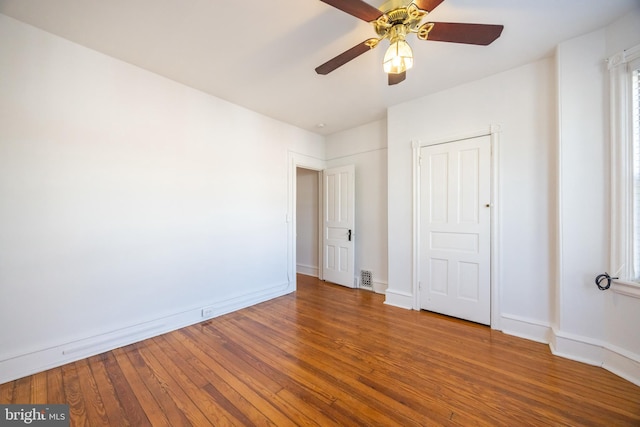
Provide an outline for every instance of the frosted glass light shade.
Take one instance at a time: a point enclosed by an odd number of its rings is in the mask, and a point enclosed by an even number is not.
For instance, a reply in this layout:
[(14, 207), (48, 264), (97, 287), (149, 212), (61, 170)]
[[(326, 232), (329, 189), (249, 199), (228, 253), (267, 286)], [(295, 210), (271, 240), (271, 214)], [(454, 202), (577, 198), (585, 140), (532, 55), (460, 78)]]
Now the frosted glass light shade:
[(383, 64), (384, 72), (392, 74), (400, 74), (413, 67), (413, 51), (405, 40), (397, 40), (390, 45), (385, 54)]

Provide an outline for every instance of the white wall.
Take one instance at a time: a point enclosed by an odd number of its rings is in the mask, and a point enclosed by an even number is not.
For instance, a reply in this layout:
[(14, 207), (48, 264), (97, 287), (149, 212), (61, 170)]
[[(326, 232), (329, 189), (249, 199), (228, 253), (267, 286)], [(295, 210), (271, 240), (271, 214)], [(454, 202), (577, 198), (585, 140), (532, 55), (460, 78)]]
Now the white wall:
[(296, 220), (296, 253), (297, 273), (318, 277), (319, 271), (319, 234), (318, 230), (319, 224), (319, 182), (318, 171), (301, 168), (297, 168), (296, 173)]
[(0, 201), (0, 383), (17, 377), (201, 320), (201, 307), (212, 306), (213, 316), (295, 290), (287, 263), (288, 223), (288, 150), (315, 156), (323, 154), (323, 138), (241, 108), (0, 15)]
[(607, 163), (608, 155), (607, 132), (604, 121), (606, 115), (605, 86), (605, 31), (601, 30), (562, 43), (557, 50), (559, 129), (559, 214), (560, 234), (558, 310), (556, 324), (557, 330), (597, 340), (604, 339), (604, 297), (594, 284), (594, 277), (608, 269), (608, 228), (607, 205), (609, 186)]
[(494, 208), (499, 214), (499, 253), (496, 258), (500, 268), (497, 279), (501, 284), (501, 315), (530, 321), (535, 325), (547, 326), (550, 319), (550, 302), (553, 296), (551, 288), (554, 256), (553, 224), (552, 220), (555, 210), (553, 183), (554, 179), (553, 157), (555, 140), (554, 129), (553, 60), (546, 59), (528, 65), (390, 108), (388, 120), (389, 134), (389, 189), (389, 288), (387, 292), (387, 303), (408, 307), (412, 307), (412, 141), (431, 142), (468, 133), (489, 130), (490, 126), (499, 126), (499, 198)]
[(640, 21), (640, 7), (637, 8), (626, 14), (605, 28), (606, 34), (606, 53), (607, 57), (611, 56), (621, 51), (629, 48), (640, 43), (640, 32), (638, 29), (638, 24)]
[(605, 60), (616, 53), (640, 44), (640, 7), (608, 27), (562, 43), (557, 49), (558, 81), (560, 178), (560, 200), (559, 222), (561, 226), (560, 245), (562, 249), (559, 260), (560, 269), (557, 329), (553, 344), (556, 352), (599, 365), (603, 364), (606, 368), (640, 384), (640, 334), (632, 325), (640, 324), (640, 300), (629, 296), (598, 290), (594, 283), (595, 276), (609, 270), (609, 229), (610, 177), (609, 112), (609, 77)]
[(387, 177), (386, 120), (380, 120), (328, 136), (326, 140), (326, 149), (327, 167), (336, 167), (351, 164), (355, 165), (355, 189), (356, 195), (355, 216), (356, 220), (354, 233), (355, 245), (355, 272), (358, 277), (361, 270), (371, 270), (374, 291), (381, 293), (386, 290), (388, 280), (387, 257)]

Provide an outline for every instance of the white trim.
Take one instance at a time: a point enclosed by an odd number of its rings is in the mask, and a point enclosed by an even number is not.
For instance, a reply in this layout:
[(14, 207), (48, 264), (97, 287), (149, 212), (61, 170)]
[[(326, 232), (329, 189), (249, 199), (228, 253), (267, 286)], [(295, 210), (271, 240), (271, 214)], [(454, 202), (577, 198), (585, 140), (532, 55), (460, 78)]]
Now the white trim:
[(324, 160), (292, 151), (288, 151), (288, 156), (290, 160), (294, 162), (294, 172), (297, 167), (313, 170), (322, 170), (326, 167), (326, 163)]
[(450, 134), (430, 139), (428, 141), (424, 142), (417, 140), (412, 141), (412, 148), (415, 148), (415, 144), (418, 143), (420, 148), (428, 146), (448, 143), (485, 136), (489, 136), (493, 133), (500, 132), (500, 125), (490, 125), (489, 127), (472, 131)]
[(563, 174), (564, 168), (562, 167), (563, 159), (563, 118), (562, 114), (564, 110), (562, 93), (557, 86), (559, 81), (563, 81), (563, 68), (558, 58), (563, 45), (561, 43), (556, 50), (556, 61), (555, 59), (556, 73), (557, 131), (556, 140), (556, 145), (557, 149), (556, 156), (557, 189), (556, 194), (556, 240), (555, 244), (556, 248), (556, 265), (555, 269), (556, 279), (556, 285), (551, 292), (555, 293), (554, 297), (555, 304), (552, 308), (555, 314), (552, 318), (554, 326), (559, 328), (563, 325), (562, 307), (564, 307), (562, 290), (564, 273), (563, 248), (563, 200), (564, 196), (563, 189)]
[(640, 284), (630, 281), (633, 277), (633, 239), (631, 235), (631, 226), (633, 219), (633, 187), (631, 183), (633, 171), (633, 136), (630, 124), (631, 118), (630, 77), (629, 63), (640, 59), (640, 45), (614, 55), (607, 60), (610, 80), (610, 141), (611, 198), (610, 203), (611, 215), (610, 232), (611, 236), (610, 257), (610, 274), (621, 279), (614, 282), (611, 289), (615, 292), (640, 299)]
[(420, 264), (420, 237), (421, 233), (420, 222), (421, 215), (420, 202), (420, 193), (421, 189), (420, 180), (420, 151), (423, 144), (418, 140), (411, 141), (412, 151), (412, 199), (413, 203), (412, 244), (413, 261), (412, 282), (412, 309), (416, 310), (420, 310), (420, 295), (419, 291), (420, 285), (419, 280), (421, 275)]
[(491, 163), (490, 170), (491, 201), (490, 238), (490, 253), (491, 313), (490, 328), (501, 330), (501, 311), (500, 262), (501, 257), (500, 250), (500, 224), (499, 220), (501, 207), (500, 202), (500, 191), (501, 185), (499, 177), (500, 141), (499, 137), (501, 129), (500, 125), (492, 125), (487, 128), (471, 132), (461, 133), (424, 142), (417, 140), (411, 141), (412, 155), (413, 214), (412, 235), (413, 265), (412, 290), (412, 302), (411, 307), (415, 310), (420, 310), (420, 286), (419, 282), (420, 276), (420, 214), (420, 150), (424, 147), (448, 143), (485, 136), (490, 136)]
[[(250, 293), (215, 301), (203, 301), (200, 306), (149, 321), (71, 342), (62, 343), (49, 348), (38, 349), (32, 352), (13, 355), (0, 360), (0, 384), (7, 382), (92, 356), (153, 337), (191, 325), (281, 296), (288, 294), (294, 290), (289, 283), (283, 283)], [(213, 315), (206, 318), (202, 317), (202, 307), (213, 308)]]
[(320, 280), (324, 280), (323, 271), (324, 256), (323, 249), (323, 232), (324, 228), (323, 219), (323, 215), (324, 183), (322, 170), (317, 170), (317, 181), (318, 185), (317, 192), (317, 204), (318, 208), (317, 217), (318, 218), (317, 225), (317, 236), (318, 234), (317, 251), (318, 257), (317, 261), (318, 269), (317, 276)]
[(314, 277), (318, 277), (319, 270), (319, 266), (314, 266), (299, 264), (297, 264), (296, 270), (297, 274), (301, 274)]
[(501, 272), (501, 253), (499, 249), (501, 246), (501, 224), (500, 219), (502, 206), (500, 197), (501, 191), (501, 182), (499, 173), (500, 157), (500, 138), (501, 128), (497, 124), (490, 127), (491, 163), (491, 220), (490, 252), (491, 296), (491, 329), (502, 330), (501, 301), (502, 301)]
[(551, 339), (549, 345), (551, 352), (555, 355), (569, 359), (596, 366), (601, 366), (604, 358), (604, 343), (598, 340), (591, 339), (586, 337), (557, 330), (552, 327), (551, 334)]
[(640, 44), (631, 48), (625, 50), (614, 55), (607, 59), (607, 65), (610, 70), (614, 68), (634, 61), (640, 58)]
[(410, 293), (399, 291), (387, 288), (385, 292), (385, 299), (384, 304), (401, 308), (406, 309), (412, 309), (413, 295)]
[(372, 281), (372, 287), (374, 292), (378, 294), (386, 294), (386, 292), (388, 288), (388, 284), (389, 283), (376, 281)]
[(640, 386), (640, 356), (622, 348), (585, 337), (556, 330), (547, 323), (515, 315), (503, 314), (502, 319), (503, 332), (506, 334), (547, 344), (554, 355), (587, 364), (599, 366), (635, 384)]
[(640, 298), (640, 284), (635, 282), (631, 282), (620, 280), (614, 280), (611, 287), (612, 291), (616, 292), (616, 293), (636, 298)]
[(632, 354), (620, 348), (614, 346), (608, 345), (605, 349), (603, 362), (602, 366), (609, 371), (629, 381), (638, 386), (640, 386), (640, 356), (638, 355)]
[(551, 330), (551, 326), (547, 323), (515, 315), (507, 314), (501, 314), (501, 320), (502, 332), (506, 334), (546, 344), (550, 343)]

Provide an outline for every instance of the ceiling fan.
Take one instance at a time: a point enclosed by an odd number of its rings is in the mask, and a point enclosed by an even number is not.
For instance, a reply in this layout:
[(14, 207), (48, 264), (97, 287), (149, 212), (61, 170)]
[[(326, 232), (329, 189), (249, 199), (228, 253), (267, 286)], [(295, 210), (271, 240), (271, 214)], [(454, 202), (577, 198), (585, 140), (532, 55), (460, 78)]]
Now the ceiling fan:
[(319, 74), (325, 75), (377, 46), (382, 40), (389, 39), (390, 45), (384, 56), (383, 65), (384, 70), (388, 75), (388, 85), (395, 85), (405, 80), (407, 70), (413, 67), (413, 54), (411, 48), (406, 41), (406, 36), (414, 32), (419, 40), (428, 40), (479, 45), (489, 45), (501, 35), (503, 29), (503, 25), (439, 22), (430, 22), (422, 23), (423, 18), (445, 0), (390, 0), (378, 9), (361, 0), (320, 0), (325, 3), (356, 17), (372, 24), (379, 37), (370, 38), (333, 58), (316, 68), (315, 71)]

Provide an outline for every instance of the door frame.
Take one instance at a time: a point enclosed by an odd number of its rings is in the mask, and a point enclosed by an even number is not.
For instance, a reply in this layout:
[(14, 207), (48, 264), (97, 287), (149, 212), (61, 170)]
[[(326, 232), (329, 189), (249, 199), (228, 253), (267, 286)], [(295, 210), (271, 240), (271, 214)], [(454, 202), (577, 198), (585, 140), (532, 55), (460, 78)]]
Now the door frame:
[(488, 128), (461, 134), (456, 134), (436, 139), (424, 141), (417, 139), (411, 141), (412, 151), (413, 191), (412, 197), (413, 201), (412, 243), (413, 263), (412, 286), (413, 292), (413, 310), (420, 310), (420, 290), (419, 281), (421, 276), (420, 261), (421, 250), (420, 243), (421, 194), (420, 173), (420, 154), (421, 148), (429, 146), (443, 144), (484, 136), (490, 136), (491, 161), (490, 172), (490, 187), (491, 191), (490, 200), (491, 208), (490, 231), (490, 268), (491, 307), (490, 328), (500, 330), (500, 305), (501, 301), (500, 280), (499, 222), (500, 206), (499, 190), (500, 186), (499, 173), (499, 146), (500, 126), (492, 125)]
[[(297, 200), (297, 168), (302, 168), (319, 172), (326, 169), (326, 161), (310, 156), (305, 155), (291, 151), (288, 151), (288, 205), (285, 220), (287, 227), (287, 277), (289, 286), (294, 291), (297, 287), (296, 271), (297, 267), (296, 250), (297, 210), (296, 206)], [(322, 239), (319, 239), (319, 277), (322, 281), (322, 263), (323, 259), (322, 250)], [(322, 179), (319, 179), (319, 198), (321, 201), (322, 191)], [(322, 211), (322, 202), (319, 203), (320, 215)], [(322, 224), (321, 219), (318, 224)]]

